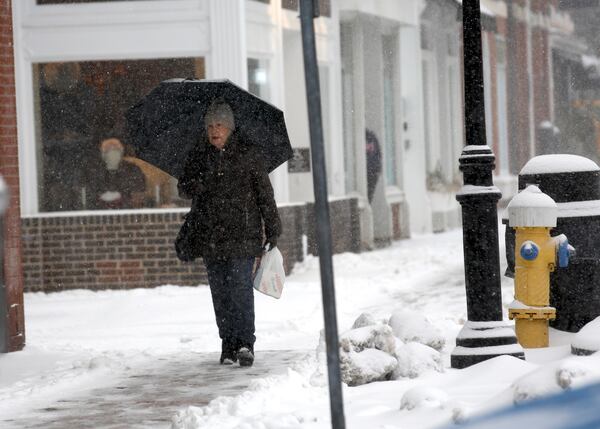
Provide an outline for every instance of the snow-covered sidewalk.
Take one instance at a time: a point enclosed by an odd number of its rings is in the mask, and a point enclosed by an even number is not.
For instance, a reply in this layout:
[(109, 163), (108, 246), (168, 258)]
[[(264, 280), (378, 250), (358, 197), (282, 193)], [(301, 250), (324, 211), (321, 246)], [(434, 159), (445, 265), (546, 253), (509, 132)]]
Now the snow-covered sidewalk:
[[(81, 424), (86, 413), (93, 413), (93, 398), (103, 398), (101, 409), (113, 418), (103, 424), (96, 418), (93, 427), (141, 427), (165, 427), (172, 418), (174, 428), (326, 428), (329, 424), (329, 407), (327, 390), (315, 352), (323, 323), (318, 258), (309, 257), (287, 280), (283, 296), (279, 301), (256, 293), (257, 363), (250, 371), (215, 365), (220, 347), (209, 292), (207, 287), (164, 286), (156, 289), (90, 292), (82, 290), (49, 294), (26, 294), (27, 349), (23, 352), (0, 356), (0, 427), (13, 418), (13, 427), (32, 427), (25, 424), (46, 415), (46, 422), (76, 417)], [(444, 369), (419, 371), (418, 377), (344, 388), (347, 423), (348, 428), (431, 428), (444, 423), (461, 420), (488, 409), (600, 379), (600, 356), (572, 357), (568, 354), (571, 335), (553, 331), (549, 349), (527, 352), (527, 362), (503, 357), (460, 371), (449, 369), (449, 356), (466, 315), (461, 231), (424, 236), (394, 243), (390, 248), (359, 254), (342, 254), (334, 257), (339, 329), (344, 333), (361, 313), (368, 312), (377, 320), (388, 320), (393, 311), (411, 309), (426, 317), (447, 342), (440, 352)], [(511, 279), (503, 279), (503, 301), (506, 305), (513, 300)], [(179, 399), (167, 405), (165, 394)], [(72, 406), (88, 401), (87, 407)], [(153, 395), (152, 380), (158, 385)]]

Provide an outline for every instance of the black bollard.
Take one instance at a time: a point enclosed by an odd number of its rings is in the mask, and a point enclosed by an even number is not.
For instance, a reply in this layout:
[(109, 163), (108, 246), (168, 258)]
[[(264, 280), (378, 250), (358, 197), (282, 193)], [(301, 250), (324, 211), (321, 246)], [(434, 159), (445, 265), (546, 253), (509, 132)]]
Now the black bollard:
[(337, 429), (344, 429), (345, 425), (339, 357), (339, 346), (336, 311), (332, 256), (331, 230), (329, 212), (326, 171), (321, 109), (320, 89), (317, 62), (314, 26), (314, 19), (317, 15), (318, 7), (315, 0), (300, 0), (300, 16), (301, 22), (306, 86), (313, 170), (313, 182), (315, 198), (315, 208), (316, 232), (319, 255), (325, 328), (332, 428)]
[(468, 320), (456, 340), (456, 347), (451, 354), (451, 367), (462, 368), (504, 354), (524, 358), (523, 350), (517, 343), (517, 338), (511, 326), (502, 320), (502, 309), (500, 277), (497, 203), (501, 196), (500, 190), (494, 186), (492, 174), (494, 167), (495, 157), (486, 143), (484, 92), (481, 32), (481, 16), (479, 0), (463, 0), (463, 16), (465, 111), (466, 146), (459, 160), (464, 185), (457, 197), (462, 209), (464, 262)]

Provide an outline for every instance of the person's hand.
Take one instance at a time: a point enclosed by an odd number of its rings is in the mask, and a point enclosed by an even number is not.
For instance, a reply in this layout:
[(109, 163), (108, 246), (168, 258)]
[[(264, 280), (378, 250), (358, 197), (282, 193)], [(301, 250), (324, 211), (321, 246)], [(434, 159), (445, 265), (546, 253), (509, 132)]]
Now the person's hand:
[(270, 251), (271, 250), (277, 246), (277, 237), (267, 237), (263, 245), (263, 249), (266, 251)]

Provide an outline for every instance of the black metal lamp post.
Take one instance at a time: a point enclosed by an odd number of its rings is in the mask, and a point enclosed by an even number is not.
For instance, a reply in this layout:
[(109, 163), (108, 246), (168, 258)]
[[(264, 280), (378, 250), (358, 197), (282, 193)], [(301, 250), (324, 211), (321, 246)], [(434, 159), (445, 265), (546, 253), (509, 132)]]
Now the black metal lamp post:
[(500, 190), (494, 186), (492, 175), (495, 159), (493, 152), (486, 144), (484, 91), (481, 32), (480, 0), (463, 0), (463, 31), (466, 145), (460, 158), (460, 169), (463, 173), (464, 185), (456, 197), (462, 208), (464, 261), (468, 320), (456, 340), (456, 347), (451, 354), (451, 367), (463, 368), (490, 358), (505, 354), (524, 358), (524, 354), (510, 325), (502, 321), (502, 308), (500, 278), (497, 203), (501, 196)]
[(0, 353), (7, 353), (9, 350), (9, 323), (8, 300), (6, 286), (4, 279), (4, 214), (8, 206), (9, 198), (8, 187), (1, 175), (0, 178)]
[(318, 72), (314, 26), (314, 20), (318, 15), (318, 7), (315, 0), (300, 0), (300, 13), (304, 58), (305, 77), (307, 97), (313, 171), (313, 182), (315, 198), (315, 208), (316, 232), (320, 263), (320, 269), (325, 326), (332, 429), (344, 429), (345, 425), (339, 357), (339, 350), (332, 257), (332, 248), (325, 161), (325, 156), (322, 123), (319, 76)]

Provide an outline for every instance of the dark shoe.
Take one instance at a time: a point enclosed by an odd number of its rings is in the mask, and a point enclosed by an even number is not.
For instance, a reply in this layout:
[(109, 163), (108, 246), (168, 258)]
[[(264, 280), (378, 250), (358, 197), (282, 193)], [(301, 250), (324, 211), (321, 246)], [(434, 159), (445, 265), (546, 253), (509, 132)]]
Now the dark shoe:
[(232, 341), (228, 340), (222, 340), (222, 351), (220, 359), (220, 364), (225, 365), (231, 365), (237, 361), (237, 348)]
[(239, 361), (240, 366), (245, 367), (249, 367), (253, 365), (254, 359), (254, 354), (251, 348), (247, 347), (242, 347), (238, 350), (237, 355), (237, 357)]
[(221, 353), (220, 362), (221, 365), (231, 365), (237, 361), (237, 354), (238, 353), (230, 351), (226, 352), (225, 351)]

